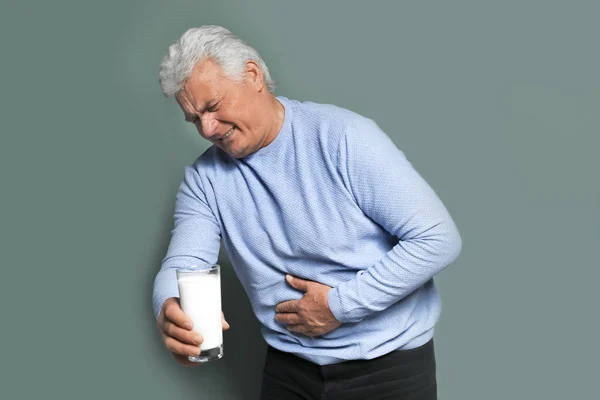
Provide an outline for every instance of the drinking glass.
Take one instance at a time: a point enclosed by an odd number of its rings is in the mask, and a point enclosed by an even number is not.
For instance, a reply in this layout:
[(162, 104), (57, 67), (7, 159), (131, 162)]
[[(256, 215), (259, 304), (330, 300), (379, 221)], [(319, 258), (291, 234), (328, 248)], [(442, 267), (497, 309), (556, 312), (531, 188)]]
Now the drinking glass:
[(193, 323), (193, 331), (198, 332), (203, 338), (199, 356), (187, 356), (191, 362), (206, 362), (223, 358), (223, 337), (222, 322), (220, 272), (220, 265), (216, 265), (202, 266), (193, 265), (186, 268), (177, 270), (177, 279), (179, 291), (181, 308), (191, 319)]

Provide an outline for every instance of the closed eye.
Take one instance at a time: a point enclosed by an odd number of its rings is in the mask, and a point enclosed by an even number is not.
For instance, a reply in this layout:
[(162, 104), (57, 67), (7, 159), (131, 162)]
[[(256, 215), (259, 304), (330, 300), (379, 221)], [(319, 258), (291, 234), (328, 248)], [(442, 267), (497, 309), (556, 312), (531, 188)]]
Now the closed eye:
[[(216, 107), (221, 103), (218, 103), (207, 109), (207, 112), (215, 112), (220, 108)], [(194, 124), (198, 123), (199, 119), (200, 118), (195, 117), (195, 118), (189, 120), (188, 122)]]

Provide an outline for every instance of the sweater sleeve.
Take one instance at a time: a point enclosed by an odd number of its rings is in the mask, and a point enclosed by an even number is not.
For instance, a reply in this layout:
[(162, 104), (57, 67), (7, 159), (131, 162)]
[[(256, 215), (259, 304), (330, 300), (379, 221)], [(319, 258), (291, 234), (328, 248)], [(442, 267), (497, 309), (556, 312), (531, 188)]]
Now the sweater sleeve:
[(431, 279), (457, 258), (462, 248), (462, 241), (456, 226), (441, 200), (386, 134), (371, 119), (363, 118), (352, 123), (340, 143), (338, 162), (339, 171), (346, 186), (365, 215), (400, 240), (397, 244), (373, 265), (355, 275), (353, 279), (343, 282), (329, 291), (328, 300), (331, 311), (340, 322), (358, 322), (375, 312), (383, 310), (411, 293)]
[(155, 318), (157, 318), (165, 300), (171, 297), (179, 297), (176, 270), (190, 265), (207, 264), (211, 265), (217, 262), (220, 246), (220, 230), (218, 222), (208, 205), (199, 175), (194, 166), (184, 166), (184, 178), (177, 191), (174, 218), (174, 227), (167, 252), (154, 282), (153, 297), (153, 307)]

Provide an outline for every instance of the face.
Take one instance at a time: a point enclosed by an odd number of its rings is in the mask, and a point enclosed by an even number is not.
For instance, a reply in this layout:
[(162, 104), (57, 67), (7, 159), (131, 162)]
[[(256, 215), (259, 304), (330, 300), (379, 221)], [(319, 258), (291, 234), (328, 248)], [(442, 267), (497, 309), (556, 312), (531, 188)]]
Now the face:
[(196, 65), (189, 78), (180, 92), (176, 95), (176, 99), (184, 114), (185, 120), (195, 125), (200, 135), (227, 153), (236, 158), (241, 158), (269, 144), (277, 133), (277, 129), (273, 134), (273, 118), (269, 118), (269, 101), (272, 96), (268, 95), (260, 68), (254, 63), (249, 60), (246, 64), (245, 82), (241, 83), (236, 82), (224, 76), (219, 66), (211, 60), (206, 60)]

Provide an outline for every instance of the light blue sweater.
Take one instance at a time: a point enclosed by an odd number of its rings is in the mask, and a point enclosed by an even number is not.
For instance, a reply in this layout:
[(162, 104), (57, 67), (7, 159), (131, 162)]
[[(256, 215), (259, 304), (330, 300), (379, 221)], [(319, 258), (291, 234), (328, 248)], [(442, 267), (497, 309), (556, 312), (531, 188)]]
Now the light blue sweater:
[[(156, 317), (167, 297), (179, 297), (175, 270), (191, 264), (213, 264), (217, 262), (221, 238), (234, 269), (250, 300), (254, 313), (262, 325), (263, 338), (272, 346), (321, 365), (356, 359), (372, 359), (394, 350), (416, 348), (431, 339), (441, 311), (440, 299), (432, 278), (456, 259), (463, 244), (456, 226), (440, 199), (391, 140), (372, 120), (337, 106), (292, 100), (279, 96), (286, 113), (281, 130), (269, 145), (241, 159), (233, 158), (215, 146), (210, 147), (190, 166), (185, 166), (185, 175), (177, 194), (171, 242), (154, 284), (153, 305)], [(291, 287), (285, 280), (286, 273), (331, 286), (328, 299), (331, 311), (342, 324), (338, 329), (318, 337), (310, 337), (288, 331), (285, 326), (275, 320), (277, 303), (302, 297), (303, 293)]]

